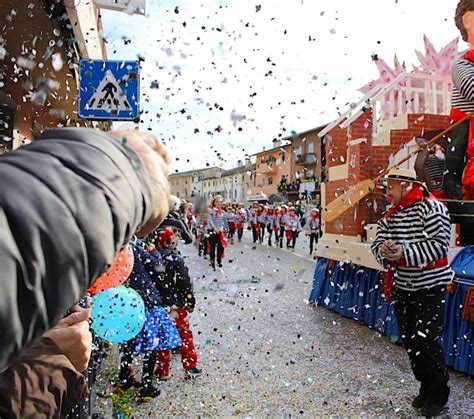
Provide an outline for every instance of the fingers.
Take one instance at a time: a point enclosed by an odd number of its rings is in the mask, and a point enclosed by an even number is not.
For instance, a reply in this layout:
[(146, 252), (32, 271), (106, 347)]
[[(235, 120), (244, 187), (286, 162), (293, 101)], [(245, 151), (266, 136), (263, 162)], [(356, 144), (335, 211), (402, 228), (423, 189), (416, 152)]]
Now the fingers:
[(79, 311), (74, 312), (59, 322), (58, 326), (64, 327), (68, 327), (74, 325), (78, 323), (84, 322), (87, 326), (88, 328), (88, 321), (90, 317), (91, 313), (91, 309), (90, 308), (88, 309), (82, 309)]
[(75, 342), (74, 356), (70, 356), (74, 361), (73, 363), (78, 372), (82, 372), (86, 370), (89, 363), (90, 358), (92, 349), (92, 335), (90, 331), (88, 321), (83, 321), (78, 323), (77, 323), (71, 327), (72, 331), (71, 340)]
[(121, 139), (125, 138), (127, 140), (133, 141), (137, 141), (141, 142), (145, 144), (163, 158), (164, 162), (170, 165), (171, 161), (169, 154), (166, 149), (161, 142), (157, 137), (150, 133), (143, 132), (139, 131), (116, 130), (114, 131), (110, 131), (110, 135), (114, 136), (116, 138)]

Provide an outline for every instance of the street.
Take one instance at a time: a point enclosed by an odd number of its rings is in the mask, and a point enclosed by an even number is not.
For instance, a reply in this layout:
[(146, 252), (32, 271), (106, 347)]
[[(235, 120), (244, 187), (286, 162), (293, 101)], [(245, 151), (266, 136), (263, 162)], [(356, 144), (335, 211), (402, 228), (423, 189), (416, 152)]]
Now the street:
[[(266, 416), (313, 416), (317, 415), (404, 416), (417, 415), (410, 402), (419, 390), (413, 377), (407, 357), (402, 347), (364, 326), (319, 307), (315, 308), (307, 304), (315, 262), (308, 257), (306, 239), (300, 239), (300, 247), (294, 252), (252, 244), (247, 231), (242, 242), (227, 247), (223, 268), (213, 272), (207, 260), (199, 258), (194, 244), (181, 247), (193, 278), (197, 302), (196, 310), (191, 316), (191, 323), (203, 375), (194, 380), (185, 380), (179, 354), (173, 356), (172, 380), (160, 384), (161, 394), (151, 402), (138, 404), (130, 400), (125, 403), (134, 416)], [(451, 397), (446, 414), (450, 416), (467, 417), (474, 413), (474, 387), (472, 378), (451, 371)], [(109, 397), (97, 398), (96, 407), (101, 413), (110, 416), (111, 403)]]

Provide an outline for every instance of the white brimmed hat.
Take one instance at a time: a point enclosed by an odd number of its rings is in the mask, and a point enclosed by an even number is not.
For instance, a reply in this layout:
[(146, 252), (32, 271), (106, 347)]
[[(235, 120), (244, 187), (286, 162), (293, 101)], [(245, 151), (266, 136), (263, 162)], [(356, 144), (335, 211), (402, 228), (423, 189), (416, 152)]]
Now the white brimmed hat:
[(420, 182), (422, 182), (417, 179), (417, 175), (415, 171), (415, 170), (400, 168), (394, 168), (389, 171), (389, 172), (385, 177), (385, 179), (399, 180), (401, 181)]
[(172, 212), (178, 210), (181, 203), (181, 201), (178, 197), (174, 195), (170, 195), (168, 199), (168, 202), (169, 212)]

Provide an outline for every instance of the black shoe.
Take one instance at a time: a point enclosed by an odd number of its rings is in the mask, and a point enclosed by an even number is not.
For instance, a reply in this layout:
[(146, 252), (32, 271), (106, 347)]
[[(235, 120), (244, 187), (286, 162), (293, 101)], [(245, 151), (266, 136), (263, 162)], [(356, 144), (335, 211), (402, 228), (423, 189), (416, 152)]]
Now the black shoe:
[(424, 395), (420, 394), (414, 398), (412, 402), (412, 407), (416, 409), (418, 409), (422, 408), (425, 404), (427, 399), (427, 395)]
[(423, 416), (430, 417), (438, 416), (443, 410), (444, 409), (444, 405), (431, 404), (427, 403), (421, 408), (421, 413)]
[(412, 402), (412, 406), (416, 409), (418, 409), (422, 408), (425, 404), (428, 398), (429, 391), (429, 387), (426, 383), (421, 383), (418, 395), (414, 398)]
[(222, 267), (223, 266), (221, 262), (218, 262), (218, 267)]
[(195, 378), (200, 375), (202, 374), (202, 369), (199, 369), (195, 367), (194, 369), (188, 370), (185, 371), (185, 379), (190, 379)]
[(142, 384), (133, 377), (131, 376), (120, 380), (119, 385), (121, 389), (125, 391), (131, 388), (137, 388)]
[(140, 391), (140, 397), (144, 399), (145, 398), (153, 398), (157, 397), (160, 393), (160, 391), (158, 388), (154, 387), (150, 384), (143, 387)]

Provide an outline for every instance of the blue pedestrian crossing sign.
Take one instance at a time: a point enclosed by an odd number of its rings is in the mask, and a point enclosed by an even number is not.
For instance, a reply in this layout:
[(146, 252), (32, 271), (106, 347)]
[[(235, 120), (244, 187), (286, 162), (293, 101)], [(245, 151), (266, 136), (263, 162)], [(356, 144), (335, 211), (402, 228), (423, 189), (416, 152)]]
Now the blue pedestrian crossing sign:
[(139, 114), (139, 65), (138, 61), (114, 61), (92, 60), (82, 59), (80, 63), (79, 104), (79, 116), (84, 119), (103, 120), (134, 120), (138, 118)]

